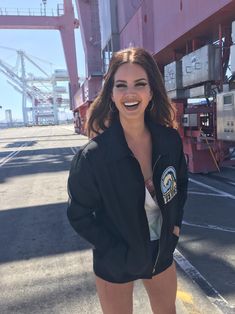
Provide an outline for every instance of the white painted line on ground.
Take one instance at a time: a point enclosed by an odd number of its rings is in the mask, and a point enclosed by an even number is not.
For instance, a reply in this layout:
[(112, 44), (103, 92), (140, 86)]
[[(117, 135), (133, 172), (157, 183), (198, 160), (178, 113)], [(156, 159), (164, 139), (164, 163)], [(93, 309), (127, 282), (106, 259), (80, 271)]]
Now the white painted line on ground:
[(10, 154), (0, 160), (0, 164), (6, 159), (10, 157), (11, 155), (15, 154), (16, 151), (12, 151)]
[[(22, 151), (22, 149), (19, 149), (19, 150), (12, 152), (7, 156), (0, 161), (0, 167), (1, 167), (17, 155), (18, 153)], [(24, 143), (24, 144), (19, 147), (19, 148), (23, 148), (24, 147), (28, 144), (26, 143)]]
[(74, 155), (75, 154), (76, 154), (77, 151), (76, 150), (74, 147), (71, 147), (71, 149)]
[(224, 197), (228, 197), (226, 195), (222, 195), (217, 193), (218, 194), (212, 193), (200, 192), (192, 191), (188, 191), (188, 194), (203, 195), (209, 196)]
[(231, 308), (228, 303), (218, 291), (209, 283), (193, 265), (176, 249), (174, 253), (174, 258), (176, 262), (181, 268), (190, 278), (191, 279), (199, 285), (201, 289), (205, 292), (207, 297), (210, 301), (210, 302), (216, 306), (220, 309)]
[(213, 225), (209, 225), (211, 224), (207, 225), (190, 223), (183, 220), (182, 224), (183, 223), (185, 225), (195, 227), (208, 229), (220, 231), (226, 232), (235, 233), (235, 229), (233, 228), (221, 226)]
[(189, 181), (203, 187), (218, 193), (222, 195), (232, 199), (235, 200), (235, 196), (229, 193), (225, 192), (213, 187), (206, 184), (198, 181), (194, 179), (190, 178), (189, 177)]

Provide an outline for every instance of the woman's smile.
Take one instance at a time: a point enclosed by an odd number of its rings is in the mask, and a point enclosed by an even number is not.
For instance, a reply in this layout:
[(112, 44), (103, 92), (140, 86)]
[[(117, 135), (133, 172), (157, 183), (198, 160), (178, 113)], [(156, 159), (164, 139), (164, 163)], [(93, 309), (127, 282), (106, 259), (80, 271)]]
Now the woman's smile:
[(134, 110), (138, 109), (139, 105), (141, 104), (141, 100), (137, 99), (139, 100), (124, 100), (122, 101), (123, 105), (124, 106), (126, 110), (130, 111), (134, 111)]
[(128, 109), (135, 108), (138, 106), (139, 102), (124, 102), (124, 106), (128, 108)]

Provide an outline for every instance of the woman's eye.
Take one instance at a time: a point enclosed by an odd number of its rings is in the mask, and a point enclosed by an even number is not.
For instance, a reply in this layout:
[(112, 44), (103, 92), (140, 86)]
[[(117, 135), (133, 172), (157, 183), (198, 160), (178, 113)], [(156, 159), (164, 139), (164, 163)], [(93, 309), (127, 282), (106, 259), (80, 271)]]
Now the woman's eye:
[(136, 86), (139, 87), (143, 87), (147, 85), (147, 83), (143, 83), (145, 82), (141, 83), (137, 83)]
[(127, 86), (123, 84), (118, 84), (117, 83), (116, 88), (125, 88)]

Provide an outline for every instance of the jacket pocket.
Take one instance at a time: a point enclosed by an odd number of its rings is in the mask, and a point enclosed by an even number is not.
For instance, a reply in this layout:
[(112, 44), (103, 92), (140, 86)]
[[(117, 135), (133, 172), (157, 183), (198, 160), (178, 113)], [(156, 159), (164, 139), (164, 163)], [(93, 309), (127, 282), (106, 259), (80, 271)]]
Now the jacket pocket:
[(94, 250), (94, 269), (98, 276), (99, 273), (103, 275), (103, 277), (111, 278), (115, 280), (116, 279), (117, 280), (121, 278), (125, 272), (126, 268), (126, 262), (127, 258), (128, 250), (127, 246), (122, 242), (117, 242), (114, 247), (109, 248), (107, 252), (103, 252), (102, 256), (97, 250)]

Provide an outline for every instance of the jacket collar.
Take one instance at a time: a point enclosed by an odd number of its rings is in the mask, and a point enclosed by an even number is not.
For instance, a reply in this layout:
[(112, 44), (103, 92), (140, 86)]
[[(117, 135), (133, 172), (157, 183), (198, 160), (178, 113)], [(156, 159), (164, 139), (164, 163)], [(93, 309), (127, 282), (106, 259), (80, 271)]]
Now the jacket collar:
[[(107, 161), (117, 161), (125, 157), (130, 156), (134, 156), (128, 145), (125, 138), (123, 128), (118, 117), (112, 124), (103, 134), (103, 137), (106, 133), (106, 146), (105, 148)], [(156, 159), (160, 155), (162, 156), (168, 153), (166, 143), (163, 134), (166, 132), (163, 132), (164, 127), (153, 122), (149, 119), (146, 119), (146, 122), (151, 134), (152, 138), (152, 147), (153, 159)]]

